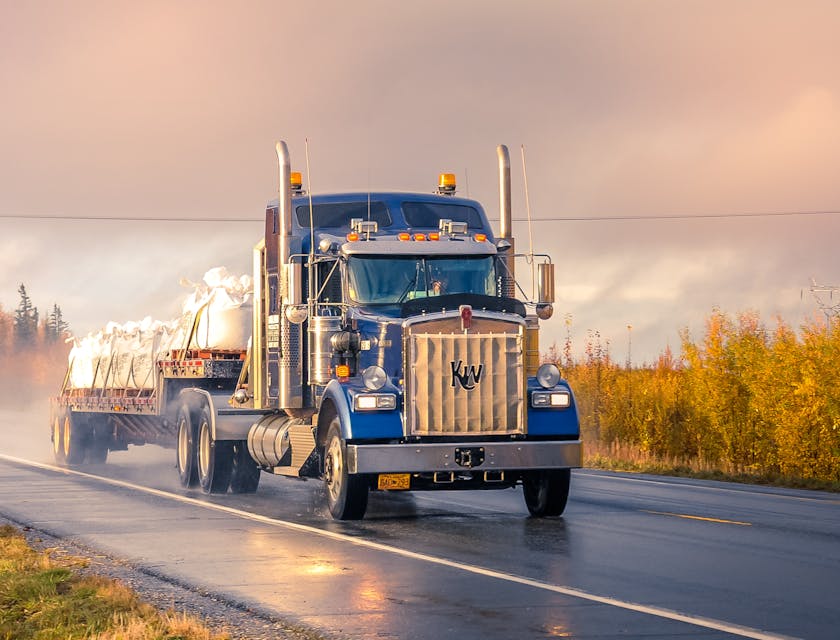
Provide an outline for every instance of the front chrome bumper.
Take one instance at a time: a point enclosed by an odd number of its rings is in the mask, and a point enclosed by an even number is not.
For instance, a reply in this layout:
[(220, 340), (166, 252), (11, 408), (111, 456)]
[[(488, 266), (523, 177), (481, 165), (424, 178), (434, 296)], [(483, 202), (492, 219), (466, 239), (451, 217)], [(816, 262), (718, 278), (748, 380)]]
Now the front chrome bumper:
[(349, 473), (412, 473), (471, 470), (517, 470), (578, 468), (582, 466), (582, 446), (580, 440), (571, 441), (499, 442), (408, 444), (347, 445), (347, 464)]

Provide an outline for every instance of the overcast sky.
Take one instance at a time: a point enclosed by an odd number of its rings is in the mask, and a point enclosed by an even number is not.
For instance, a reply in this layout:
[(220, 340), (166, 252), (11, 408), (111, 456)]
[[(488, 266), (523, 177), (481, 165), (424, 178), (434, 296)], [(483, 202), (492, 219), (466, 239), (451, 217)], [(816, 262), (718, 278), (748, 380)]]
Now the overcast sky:
[[(840, 284), (836, 247), (840, 225), (840, 212), (840, 37), (840, 6), (835, 2), (640, 1), (592, 2), (278, 2), (0, 2), (0, 305), (14, 309), (21, 281), (42, 310), (58, 302), (73, 330), (82, 335), (108, 322), (178, 315), (181, 276), (195, 280), (217, 264), (245, 273), (262, 226), (256, 220), (276, 191), (275, 140), (287, 140), (295, 167), (304, 170), (304, 139), (309, 138), (313, 191), (379, 188), (431, 191), (440, 170), (458, 173), (462, 194), (482, 200), (492, 220), (499, 218), (495, 145), (505, 142), (512, 152), (515, 218), (525, 218), (520, 146), (525, 145), (530, 199), (534, 224), (535, 251), (550, 253), (557, 264), (558, 299), (554, 318), (543, 325), (542, 349), (565, 336), (564, 316), (571, 313), (574, 348), (580, 352), (588, 330), (599, 330), (620, 363), (627, 357), (627, 324), (632, 325), (633, 361), (652, 360), (667, 345), (678, 348), (681, 327), (698, 336), (714, 306), (731, 313), (753, 309), (771, 324), (777, 314), (795, 326), (818, 311), (807, 290), (812, 276), (822, 283)], [(242, 222), (148, 222), (33, 219), (46, 214), (65, 217), (242, 218)], [(528, 248), (527, 226), (514, 224), (518, 250)], [(716, 218), (704, 216), (792, 212), (800, 215)], [(584, 220), (624, 216), (633, 220)]]

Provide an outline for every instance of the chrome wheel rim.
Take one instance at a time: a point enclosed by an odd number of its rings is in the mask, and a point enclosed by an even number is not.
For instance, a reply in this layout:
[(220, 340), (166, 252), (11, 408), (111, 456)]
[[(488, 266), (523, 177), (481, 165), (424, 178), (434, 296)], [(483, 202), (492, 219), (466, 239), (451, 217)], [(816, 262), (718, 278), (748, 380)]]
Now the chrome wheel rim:
[(186, 470), (188, 455), (188, 450), (189, 446), (187, 430), (184, 418), (182, 418), (179, 424), (178, 437), (178, 459), (179, 471), (183, 474)]
[(210, 451), (210, 435), (208, 425), (206, 421), (203, 421), (200, 427), (199, 446), (199, 466), (201, 475), (204, 479), (208, 476), (210, 464), (209, 465)]

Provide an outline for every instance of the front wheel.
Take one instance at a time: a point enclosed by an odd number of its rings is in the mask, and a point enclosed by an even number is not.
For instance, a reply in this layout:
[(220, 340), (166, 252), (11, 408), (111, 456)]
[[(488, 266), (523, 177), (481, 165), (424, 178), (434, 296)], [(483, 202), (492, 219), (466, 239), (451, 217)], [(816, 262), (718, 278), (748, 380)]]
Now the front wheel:
[(232, 463), (232, 444), (228, 441), (218, 441), (213, 438), (209, 412), (205, 405), (200, 414), (198, 428), (198, 449), (197, 453), (198, 479), (203, 493), (225, 493), (230, 485)]
[(348, 473), (346, 455), (346, 445), (341, 438), (339, 418), (335, 417), (330, 425), (328, 432), (324, 463), (324, 477), (329, 509), (334, 518), (340, 520), (355, 520), (362, 519), (367, 508), (368, 496), (368, 488), (366, 478), (362, 476)]
[(557, 470), (543, 470), (526, 473), (523, 478), (523, 492), (526, 506), (533, 517), (555, 516), (563, 515), (569, 495), (571, 473), (569, 469), (561, 469)]

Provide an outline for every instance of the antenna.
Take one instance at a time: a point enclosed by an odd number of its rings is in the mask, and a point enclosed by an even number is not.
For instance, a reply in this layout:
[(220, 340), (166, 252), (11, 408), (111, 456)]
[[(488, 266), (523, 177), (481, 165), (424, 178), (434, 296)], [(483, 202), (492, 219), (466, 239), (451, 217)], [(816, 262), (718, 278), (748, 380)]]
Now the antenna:
[(368, 171), (367, 180), (368, 184), (367, 193), (367, 220), (370, 221), (371, 217), (371, 175), (370, 166), (368, 166)]
[[(305, 140), (305, 150), (306, 166), (309, 207), (310, 229), (309, 274), (308, 280), (309, 290), (309, 304), (314, 304), (318, 301), (313, 297), (314, 290), (313, 287), (315, 278), (313, 273), (314, 251), (314, 216), (312, 196), (309, 141), (308, 137)], [(309, 310), (314, 311), (315, 307)]]
[(536, 280), (535, 271), (532, 227), (531, 220), (531, 211), (529, 194), (527, 177), (527, 173), (525, 155), (525, 146), (521, 144), (521, 154), (523, 170), (524, 183), (529, 239), (529, 251), (527, 260), (531, 267), (532, 277), (532, 299), (536, 298), (535, 289)]

